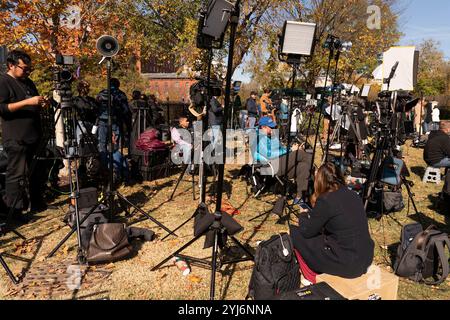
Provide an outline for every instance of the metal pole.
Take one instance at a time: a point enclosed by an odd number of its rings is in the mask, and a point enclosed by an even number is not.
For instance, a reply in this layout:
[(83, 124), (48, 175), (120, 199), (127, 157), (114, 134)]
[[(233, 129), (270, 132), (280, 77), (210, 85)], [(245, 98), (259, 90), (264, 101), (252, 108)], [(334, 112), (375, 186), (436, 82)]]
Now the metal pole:
[[(313, 149), (310, 171), (308, 188), (308, 196), (312, 196), (309, 192), (313, 187), (313, 181), (312, 176), (313, 178), (314, 161), (317, 148), (317, 144), (318, 140), (320, 125), (322, 118), (322, 114), (323, 114), (322, 110), (324, 102), (324, 91), (322, 94), (320, 106), (318, 122), (317, 123), (315, 139)], [(330, 51), (328, 64), (326, 73), (324, 89), (325, 88), (328, 81), (332, 58), (334, 54), (334, 50), (333, 47), (330, 47)]]
[(288, 126), (287, 131), (288, 135), (287, 146), (287, 151), (285, 164), (284, 183), (284, 190), (283, 194), (285, 198), (287, 195), (287, 185), (289, 166), (288, 168), (289, 162), (289, 155), (291, 144), (292, 139), (291, 136), (292, 114), (293, 107), (294, 103), (294, 95), (295, 83), (297, 75), (297, 69), (299, 65), (297, 62), (292, 65), (293, 71), (292, 83), (291, 87), (290, 108), (288, 116), (289, 117), (288, 122)]
[[(335, 73), (333, 82), (333, 86), (335, 86), (337, 81), (338, 71), (338, 65), (340, 56), (340, 52), (338, 48), (335, 58), (336, 63), (335, 68)], [(325, 153), (325, 164), (328, 160), (329, 151), (330, 143), (330, 130), (328, 130), (327, 135), (327, 143)], [(333, 115), (335, 99), (334, 93), (335, 89), (332, 89), (331, 92), (332, 96), (331, 103), (331, 109), (330, 113), (331, 119), (330, 124), (332, 124), (333, 120)]]
[(208, 125), (208, 111), (210, 107), (211, 92), (210, 88), (211, 76), (211, 69), (213, 54), (212, 48), (209, 48), (207, 75), (207, 88), (206, 103), (206, 107), (207, 111), (203, 118), (202, 133), (202, 156), (200, 160), (202, 163), (201, 186), (202, 190), (201, 194), (201, 198), (200, 202), (205, 204), (206, 200), (206, 180), (207, 182), (206, 173), (206, 167), (204, 164), (204, 153), (206, 145), (203, 141), (203, 134), (207, 131)]
[[(222, 199), (223, 194), (224, 174), (226, 158), (226, 135), (227, 125), (229, 110), (231, 99), (231, 87), (232, 73), (234, 54), (234, 49), (236, 34), (237, 26), (239, 21), (240, 9), (240, 1), (237, 1), (235, 8), (232, 15), (230, 19), (231, 24), (230, 33), (230, 39), (228, 60), (226, 81), (225, 96), (225, 109), (222, 130), (222, 137), (223, 153), (222, 162), (219, 166), (218, 182), (217, 186), (216, 207), (216, 213), (221, 213)], [(231, 115), (231, 119), (234, 117)]]
[(114, 182), (113, 165), (113, 151), (114, 145), (113, 145), (112, 122), (112, 109), (111, 86), (111, 57), (106, 58), (107, 64), (107, 82), (108, 104), (108, 132), (109, 144), (108, 149), (109, 155), (109, 181), (108, 186), (109, 200), (109, 204), (110, 218), (112, 219), (114, 212), (114, 203), (113, 186)]

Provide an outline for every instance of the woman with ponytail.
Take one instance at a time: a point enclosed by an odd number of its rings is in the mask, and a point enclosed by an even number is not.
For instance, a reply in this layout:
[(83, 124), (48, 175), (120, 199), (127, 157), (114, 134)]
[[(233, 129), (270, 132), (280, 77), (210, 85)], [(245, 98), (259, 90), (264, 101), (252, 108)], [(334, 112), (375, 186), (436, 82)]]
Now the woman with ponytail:
[(315, 284), (315, 274), (324, 273), (350, 279), (359, 277), (366, 273), (373, 260), (374, 244), (369, 234), (367, 218), (361, 198), (354, 192), (349, 190), (346, 186), (341, 172), (334, 164), (326, 163), (316, 173), (314, 186), (315, 192), (311, 198), (312, 210), (308, 211), (304, 210), (300, 216), (298, 226), (291, 226), (291, 235), (299, 260), (302, 273), (305, 278)]

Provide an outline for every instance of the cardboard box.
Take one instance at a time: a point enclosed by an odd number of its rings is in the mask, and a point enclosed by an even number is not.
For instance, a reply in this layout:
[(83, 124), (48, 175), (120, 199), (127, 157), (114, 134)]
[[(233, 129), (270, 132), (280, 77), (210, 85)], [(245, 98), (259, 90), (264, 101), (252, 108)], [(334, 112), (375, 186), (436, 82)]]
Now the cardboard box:
[(378, 296), (382, 300), (397, 300), (399, 278), (394, 274), (389, 272), (382, 268), (375, 265), (372, 265), (366, 274), (356, 279), (346, 279), (325, 274), (319, 275), (317, 277), (317, 283), (322, 282), (326, 282), (341, 295), (350, 300), (376, 300)]

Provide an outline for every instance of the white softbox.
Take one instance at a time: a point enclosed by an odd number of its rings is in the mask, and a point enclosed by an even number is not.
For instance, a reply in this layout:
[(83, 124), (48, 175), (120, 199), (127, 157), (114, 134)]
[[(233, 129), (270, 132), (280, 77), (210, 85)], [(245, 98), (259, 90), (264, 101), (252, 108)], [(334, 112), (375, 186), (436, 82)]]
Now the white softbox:
[(414, 46), (410, 46), (406, 47), (392, 47), (383, 54), (383, 77), (384, 79), (388, 78), (394, 65), (399, 62), (396, 72), (390, 83), (390, 91), (402, 90), (409, 91), (413, 91), (417, 83), (418, 62), (419, 58), (419, 53)]
[(281, 52), (283, 55), (300, 56), (309, 56), (312, 54), (315, 36), (316, 28), (316, 23), (309, 23), (290, 21), (286, 21), (283, 28), (283, 32), (281, 44)]

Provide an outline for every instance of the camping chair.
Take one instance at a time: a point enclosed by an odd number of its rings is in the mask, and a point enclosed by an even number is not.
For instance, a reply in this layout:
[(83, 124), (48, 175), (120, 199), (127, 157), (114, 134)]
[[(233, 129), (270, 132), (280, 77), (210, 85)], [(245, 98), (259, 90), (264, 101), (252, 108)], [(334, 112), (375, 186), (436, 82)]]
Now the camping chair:
[(271, 162), (267, 159), (259, 155), (259, 161), (255, 160), (255, 156), (256, 152), (257, 144), (250, 143), (251, 159), (251, 171), (249, 179), (252, 186), (252, 189), (255, 194), (254, 197), (258, 198), (261, 193), (266, 189), (269, 184), (269, 179), (276, 179), (278, 184), (279, 183), (283, 186), (285, 185), (281, 180), (276, 174), (275, 170)]

